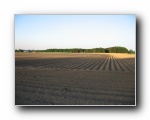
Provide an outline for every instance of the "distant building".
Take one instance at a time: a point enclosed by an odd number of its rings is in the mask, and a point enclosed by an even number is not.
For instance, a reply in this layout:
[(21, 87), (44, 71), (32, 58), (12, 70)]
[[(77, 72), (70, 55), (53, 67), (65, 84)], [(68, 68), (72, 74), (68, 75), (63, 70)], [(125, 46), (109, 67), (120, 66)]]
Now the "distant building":
[(23, 52), (30, 52), (30, 50), (23, 50)]

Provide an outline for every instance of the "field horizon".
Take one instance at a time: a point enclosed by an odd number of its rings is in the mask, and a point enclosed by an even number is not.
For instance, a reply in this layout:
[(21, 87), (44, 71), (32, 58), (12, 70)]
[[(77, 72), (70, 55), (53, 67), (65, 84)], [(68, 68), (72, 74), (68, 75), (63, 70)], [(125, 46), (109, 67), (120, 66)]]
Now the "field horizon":
[(15, 52), (26, 52), (24, 51), (28, 52), (26, 51), (31, 52), (61, 52), (76, 53), (128, 53), (135, 54), (135, 51), (131, 49), (127, 49), (126, 47), (118, 46), (115, 46), (106, 48), (101, 47), (95, 48), (97, 47), (93, 48), (53, 48), (38, 50), (39, 49), (34, 50), (36, 49), (15, 49)]

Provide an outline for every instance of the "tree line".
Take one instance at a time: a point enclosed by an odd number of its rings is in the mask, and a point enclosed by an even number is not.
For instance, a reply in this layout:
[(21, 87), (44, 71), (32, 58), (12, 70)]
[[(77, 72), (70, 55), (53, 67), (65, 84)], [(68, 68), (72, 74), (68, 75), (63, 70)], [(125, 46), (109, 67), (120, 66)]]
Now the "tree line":
[(53, 49), (39, 50), (26, 50), (20, 49), (14, 51), (16, 52), (61, 52), (76, 53), (128, 53), (133, 54), (136, 52), (132, 50), (128, 50), (127, 48), (118, 46), (116, 47), (102, 48), (98, 48), (86, 49), (78, 48), (64, 49)]

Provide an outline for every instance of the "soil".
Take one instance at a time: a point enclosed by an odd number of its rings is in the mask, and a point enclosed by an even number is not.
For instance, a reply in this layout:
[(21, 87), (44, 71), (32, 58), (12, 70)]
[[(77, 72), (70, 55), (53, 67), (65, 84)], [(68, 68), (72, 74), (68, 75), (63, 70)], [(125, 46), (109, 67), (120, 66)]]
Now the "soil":
[(74, 53), (76, 54), (70, 53), (16, 53), (15, 62), (15, 104), (18, 105), (135, 105), (135, 55), (123, 54), (103, 54), (97, 53), (98, 54), (91, 53), (93, 54), (83, 53)]

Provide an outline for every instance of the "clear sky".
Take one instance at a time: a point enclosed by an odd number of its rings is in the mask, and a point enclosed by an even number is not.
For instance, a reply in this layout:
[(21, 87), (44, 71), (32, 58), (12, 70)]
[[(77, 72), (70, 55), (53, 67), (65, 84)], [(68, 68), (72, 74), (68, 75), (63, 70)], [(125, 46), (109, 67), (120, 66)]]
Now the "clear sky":
[(15, 49), (32, 49), (36, 50), (55, 48), (95, 48), (104, 47), (104, 48), (116, 46), (121, 46), (125, 47), (129, 49), (135, 50), (136, 42), (136, 16), (134, 15), (15, 15)]

